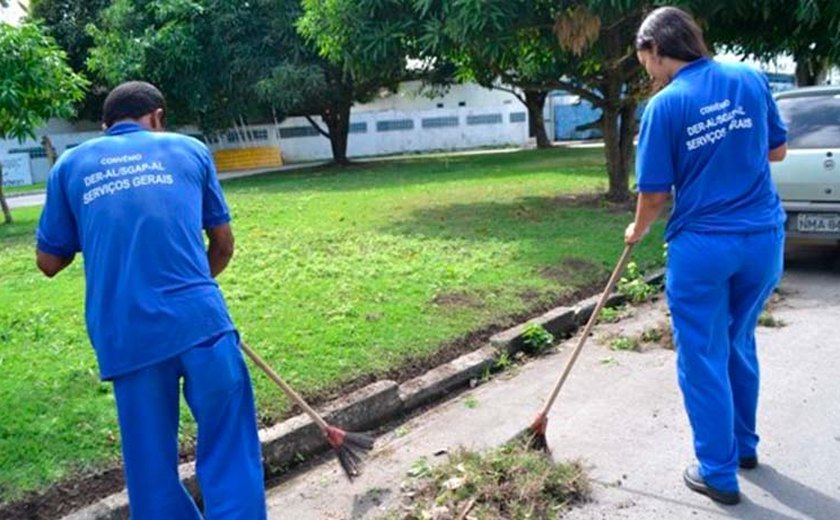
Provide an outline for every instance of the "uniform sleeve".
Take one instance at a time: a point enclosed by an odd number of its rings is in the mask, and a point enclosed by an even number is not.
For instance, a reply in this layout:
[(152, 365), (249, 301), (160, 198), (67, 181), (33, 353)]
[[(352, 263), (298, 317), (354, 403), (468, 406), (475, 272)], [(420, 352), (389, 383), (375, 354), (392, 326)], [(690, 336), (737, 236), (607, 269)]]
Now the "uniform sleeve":
[(46, 191), (46, 199), (36, 233), (37, 247), (40, 251), (62, 258), (72, 258), (80, 249), (80, 244), (76, 219), (69, 204), (60, 171), (60, 167), (62, 163), (58, 163), (53, 169), (48, 180)]
[(206, 148), (202, 146), (202, 162), (205, 167), (205, 181), (203, 190), (202, 205), (202, 225), (204, 229), (210, 229), (228, 223), (231, 219), (227, 204), (222, 191), (213, 159)]
[(788, 132), (787, 127), (781, 117), (777, 103), (773, 96), (766, 77), (764, 79), (765, 93), (767, 101), (768, 127), (768, 142), (770, 151), (777, 148), (787, 142), (787, 136)]
[(646, 107), (642, 115), (636, 161), (636, 170), (638, 191), (645, 193), (655, 193), (670, 192), (675, 182), (673, 143), (674, 136), (671, 135), (670, 123), (664, 112), (661, 100), (653, 97)]

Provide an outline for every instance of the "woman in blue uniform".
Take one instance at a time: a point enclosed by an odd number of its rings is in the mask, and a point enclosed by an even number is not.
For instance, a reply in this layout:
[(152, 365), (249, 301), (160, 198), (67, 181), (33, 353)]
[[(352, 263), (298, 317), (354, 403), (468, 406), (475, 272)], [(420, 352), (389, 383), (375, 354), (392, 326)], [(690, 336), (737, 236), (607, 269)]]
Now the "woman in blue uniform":
[(786, 153), (786, 131), (764, 75), (743, 64), (723, 64), (711, 60), (700, 29), (690, 15), (676, 8), (666, 7), (652, 11), (639, 28), (636, 41), (637, 56), (659, 89), (647, 106), (642, 117), (637, 154), (638, 199), (635, 220), (624, 233), (627, 244), (640, 241), (673, 195), (673, 208), (665, 233), (668, 249), (666, 288), (677, 348), (678, 380), (693, 433), (695, 454), (700, 464), (687, 467), (683, 478), (688, 487), (726, 505), (740, 501), (737, 469), (757, 466), (756, 408), (760, 381), (754, 332), (763, 305), (779, 281), (782, 270), (785, 215), (770, 176), (769, 161), (783, 160)]

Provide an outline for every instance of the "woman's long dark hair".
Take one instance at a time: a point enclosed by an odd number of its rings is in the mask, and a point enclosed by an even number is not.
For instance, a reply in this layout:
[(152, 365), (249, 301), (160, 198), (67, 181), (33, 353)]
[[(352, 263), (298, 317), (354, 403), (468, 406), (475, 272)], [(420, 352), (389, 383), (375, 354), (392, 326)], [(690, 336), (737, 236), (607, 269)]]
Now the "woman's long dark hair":
[(675, 7), (663, 7), (655, 10), (648, 15), (641, 25), (637, 33), (635, 46), (638, 51), (653, 51), (654, 45), (659, 56), (667, 57), (686, 62), (691, 62), (710, 55), (704, 40), (702, 31), (691, 15)]

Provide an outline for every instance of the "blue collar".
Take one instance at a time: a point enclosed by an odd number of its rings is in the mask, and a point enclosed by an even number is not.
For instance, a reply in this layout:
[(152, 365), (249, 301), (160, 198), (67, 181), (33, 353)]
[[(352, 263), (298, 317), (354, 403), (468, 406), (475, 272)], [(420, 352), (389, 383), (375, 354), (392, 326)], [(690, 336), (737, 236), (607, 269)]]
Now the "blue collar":
[(711, 61), (711, 59), (707, 57), (702, 57), (690, 62), (684, 66), (674, 75), (673, 79), (692, 72), (708, 65)]
[(105, 131), (106, 135), (119, 135), (141, 131), (147, 131), (147, 129), (141, 125), (137, 123), (133, 122), (121, 122), (112, 126)]

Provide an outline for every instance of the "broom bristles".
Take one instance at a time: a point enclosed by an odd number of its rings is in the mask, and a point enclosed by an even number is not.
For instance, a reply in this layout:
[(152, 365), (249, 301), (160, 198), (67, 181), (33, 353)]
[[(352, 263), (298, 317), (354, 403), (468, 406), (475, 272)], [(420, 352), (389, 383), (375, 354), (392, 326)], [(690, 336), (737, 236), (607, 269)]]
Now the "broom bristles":
[(530, 449), (543, 452), (550, 453), (548, 446), (547, 439), (545, 434), (539, 433), (530, 432), (528, 439), (527, 446)]
[(548, 417), (540, 413), (526, 431), (527, 439), (526, 446), (530, 449), (551, 453), (548, 446), (546, 434)]
[(352, 481), (353, 479), (361, 474), (361, 468), (362, 460), (353, 450), (343, 444), (342, 446), (334, 450), (341, 466), (347, 478)]
[(327, 432), (327, 436), (335, 452), (341, 466), (347, 478), (351, 480), (361, 474), (362, 459), (361, 452), (372, 450), (375, 441), (373, 437), (367, 434), (352, 432), (346, 432), (334, 426), (329, 426)]
[(352, 448), (366, 451), (370, 451), (374, 447), (375, 439), (371, 436), (363, 433), (351, 432), (345, 432), (345, 436), (344, 440), (345, 444), (350, 445)]

